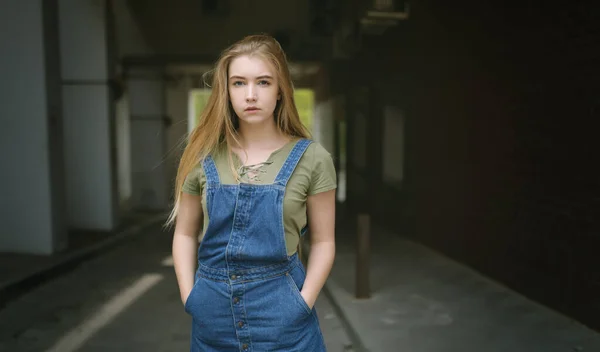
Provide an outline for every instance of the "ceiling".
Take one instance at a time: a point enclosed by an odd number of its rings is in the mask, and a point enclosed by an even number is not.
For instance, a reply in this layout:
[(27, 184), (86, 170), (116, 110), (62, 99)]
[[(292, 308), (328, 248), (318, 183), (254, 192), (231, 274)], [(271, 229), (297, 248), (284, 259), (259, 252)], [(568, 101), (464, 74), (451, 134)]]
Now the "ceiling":
[(168, 61), (213, 61), (224, 48), (248, 34), (259, 33), (269, 33), (278, 39), (288, 54), (290, 60), (301, 61), (311, 61), (318, 60), (328, 53), (331, 43), (331, 36), (339, 10), (335, 4), (341, 4), (342, 0), (172, 0), (168, 2), (163, 0), (126, 0), (131, 11), (147, 42), (154, 51), (156, 56)]

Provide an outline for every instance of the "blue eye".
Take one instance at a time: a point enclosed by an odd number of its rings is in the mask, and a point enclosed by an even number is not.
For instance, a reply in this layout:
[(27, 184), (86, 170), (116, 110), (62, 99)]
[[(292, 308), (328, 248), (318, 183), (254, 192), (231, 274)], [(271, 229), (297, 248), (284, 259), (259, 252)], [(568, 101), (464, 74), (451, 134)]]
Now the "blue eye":
[(235, 86), (239, 86), (243, 84), (243, 82), (241, 81), (234, 81), (232, 85)]
[(259, 80), (259, 85), (269, 85), (270, 83), (269, 81), (265, 80), (261, 80), (260, 82)]

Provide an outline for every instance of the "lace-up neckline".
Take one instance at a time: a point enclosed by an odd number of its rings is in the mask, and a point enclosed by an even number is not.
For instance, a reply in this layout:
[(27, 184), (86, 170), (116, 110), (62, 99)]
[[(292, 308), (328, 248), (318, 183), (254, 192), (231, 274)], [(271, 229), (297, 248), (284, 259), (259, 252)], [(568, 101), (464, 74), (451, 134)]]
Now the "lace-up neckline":
[(294, 138), (278, 149), (272, 152), (266, 161), (254, 164), (248, 165), (243, 165), (240, 156), (233, 152), (233, 156), (236, 160), (239, 166), (237, 169), (237, 172), (241, 179), (247, 179), (247, 182), (256, 183), (262, 183), (261, 175), (268, 173), (267, 172), (266, 168), (273, 163), (273, 158), (276, 154), (280, 152), (286, 148), (291, 144), (297, 142), (298, 138)]
[(238, 168), (238, 173), (241, 178), (246, 177), (249, 182), (261, 182), (260, 176), (266, 173), (265, 166), (271, 165), (273, 162), (269, 160), (267, 161), (256, 164), (250, 165), (243, 165)]

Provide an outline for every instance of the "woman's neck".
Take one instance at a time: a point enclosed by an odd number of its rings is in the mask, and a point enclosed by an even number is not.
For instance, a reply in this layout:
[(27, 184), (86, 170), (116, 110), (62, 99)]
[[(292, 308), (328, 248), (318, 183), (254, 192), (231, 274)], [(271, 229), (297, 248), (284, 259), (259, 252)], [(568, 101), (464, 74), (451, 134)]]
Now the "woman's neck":
[(238, 130), (240, 137), (240, 148), (246, 150), (253, 149), (266, 150), (277, 149), (289, 140), (289, 137), (287, 136), (279, 130), (273, 120), (271, 122), (262, 124), (252, 125), (241, 123)]

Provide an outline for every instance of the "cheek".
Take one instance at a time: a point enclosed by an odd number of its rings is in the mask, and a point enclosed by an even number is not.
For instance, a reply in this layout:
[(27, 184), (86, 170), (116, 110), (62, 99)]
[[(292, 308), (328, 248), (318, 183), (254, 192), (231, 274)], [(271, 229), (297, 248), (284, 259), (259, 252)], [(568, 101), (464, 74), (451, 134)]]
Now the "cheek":
[(279, 101), (278, 98), (278, 93), (273, 93), (275, 94), (270, 94), (270, 95), (269, 99), (272, 106), (275, 107)]
[(243, 107), (244, 100), (240, 98), (239, 94), (236, 94), (236, 92), (229, 91), (229, 99), (234, 109), (236, 110)]

